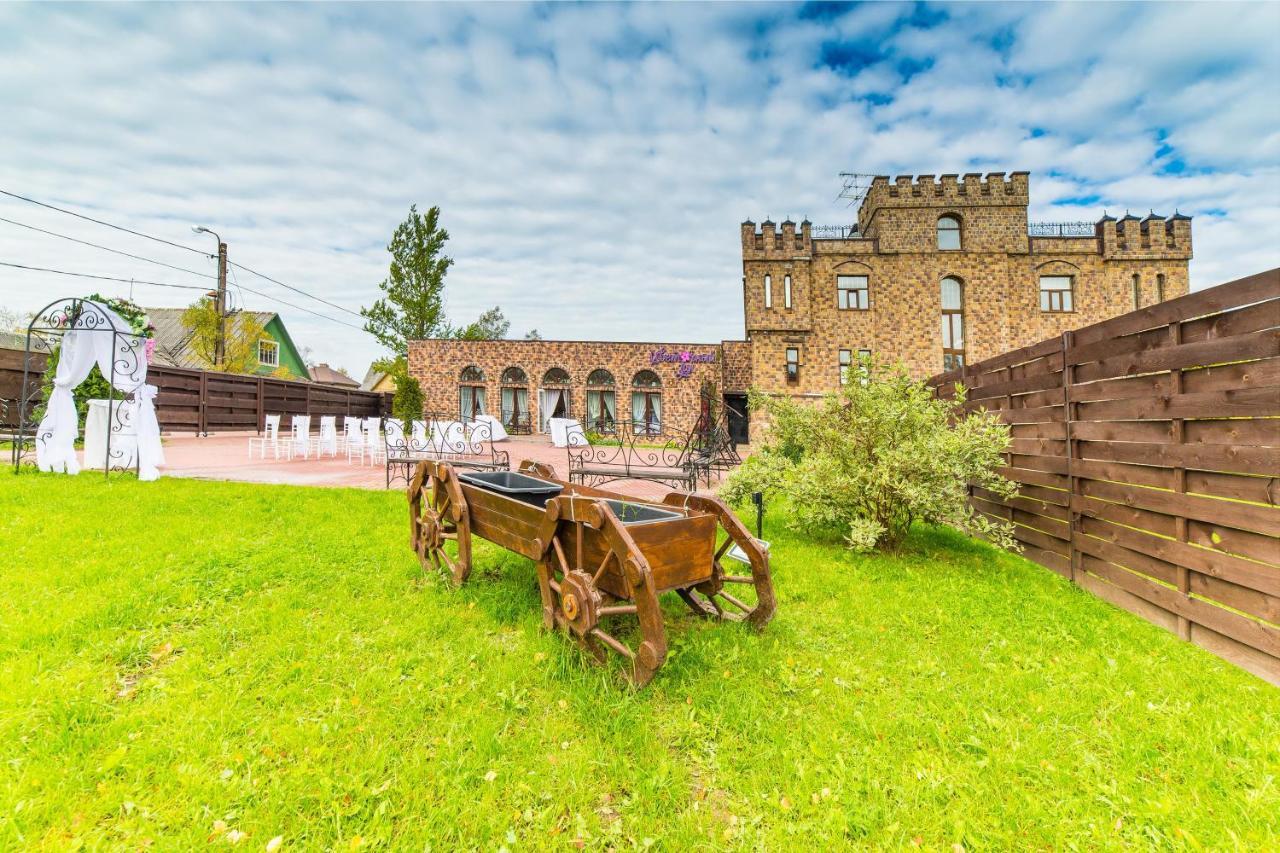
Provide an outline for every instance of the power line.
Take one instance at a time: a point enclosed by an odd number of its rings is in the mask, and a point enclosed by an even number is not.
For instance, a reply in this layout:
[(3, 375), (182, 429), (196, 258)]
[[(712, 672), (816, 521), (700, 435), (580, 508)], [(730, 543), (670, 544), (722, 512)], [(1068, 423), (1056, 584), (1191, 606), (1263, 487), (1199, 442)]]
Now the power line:
[(352, 315), (363, 318), (363, 315), (335, 303), (334, 303), (256, 271), (236, 262), (229, 261), (230, 266), (236, 267), (261, 278), (295, 292)]
[(130, 258), (162, 266), (177, 271), (188, 273), (206, 278), (215, 279), (217, 276), (173, 265), (147, 257), (137, 255), (48, 230), (24, 223), (2, 217), (0, 217), (0, 221), (34, 231)]
[(0, 194), (30, 203), (130, 234), (141, 237), (208, 257), (208, 253), (201, 250), (111, 223), (46, 203), (2, 189), (0, 189)]
[[(206, 287), (159, 282), (137, 279), (123, 278), (90, 274), (19, 264), (11, 262), (0, 261), (0, 265), (24, 270), (44, 272), (82, 278), (182, 289), (194, 290), (208, 292)], [(241, 285), (236, 285), (242, 290), (280, 304), (363, 332), (363, 328), (319, 312), (286, 301), (279, 298)]]
[(207, 292), (207, 287), (158, 282), (129, 278), (123, 278), (82, 273), (20, 264), (10, 262), (0, 261), (0, 266), (4, 266), (31, 271), (36, 271), (83, 278), (146, 285), (179, 289), (186, 289)]
[[(31, 203), (49, 209), (137, 236), (141, 237), (208, 257), (214, 257), (206, 252), (185, 245), (179, 244), (151, 235), (121, 226), (49, 204), (0, 188), (0, 194)], [(344, 312), (363, 319), (363, 315), (328, 300), (324, 299), (306, 291), (283, 282), (240, 264), (229, 261), (229, 265), (237, 267), (272, 283)], [(90, 245), (120, 254), (128, 254), (93, 244), (85, 243)], [(130, 255), (128, 256), (156, 263), (162, 263), (150, 259)], [(188, 273), (192, 271), (176, 267), (171, 267)], [(312, 311), (313, 314), (330, 319), (325, 315)], [(276, 300), (292, 307), (298, 308), (280, 300)], [(196, 273), (197, 274), (212, 278), (206, 274)], [(69, 237), (65, 239), (76, 240)], [(86, 242), (77, 240), (75, 242)], [(298, 310), (309, 310), (300, 308)], [(20, 225), (22, 223), (12, 223)], [(160, 264), (166, 266), (170, 265)]]

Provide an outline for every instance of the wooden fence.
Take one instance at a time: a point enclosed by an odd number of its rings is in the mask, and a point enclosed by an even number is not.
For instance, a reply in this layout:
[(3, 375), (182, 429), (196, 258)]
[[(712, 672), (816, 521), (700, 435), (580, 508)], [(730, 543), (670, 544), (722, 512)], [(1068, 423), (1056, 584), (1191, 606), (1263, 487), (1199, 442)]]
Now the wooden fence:
[[(232, 374), (152, 364), (148, 371), (147, 383), (157, 386), (156, 411), (163, 432), (187, 432), (252, 431), (261, 429), (265, 414), (349, 415), (363, 417), (390, 415), (391, 395), (268, 377)], [(23, 352), (0, 349), (0, 399), (13, 402), (5, 408), (5, 427), (17, 425), (17, 399), (21, 396)]]
[(1280, 686), (1280, 273), (1277, 269), (1145, 308), (930, 379), (938, 395), (952, 396), (958, 383), (967, 388), (966, 410), (994, 409), (1012, 428), (1004, 475), (1020, 484), (1020, 496), (1007, 501), (981, 488), (972, 488), (972, 505), (986, 515), (1011, 521), (1026, 556), (1107, 600), (1165, 628)]

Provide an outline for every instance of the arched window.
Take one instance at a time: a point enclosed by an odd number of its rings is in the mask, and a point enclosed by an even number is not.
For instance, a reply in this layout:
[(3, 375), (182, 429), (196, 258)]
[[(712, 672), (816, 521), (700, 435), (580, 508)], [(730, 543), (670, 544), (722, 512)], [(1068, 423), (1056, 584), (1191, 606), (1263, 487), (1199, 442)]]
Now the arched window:
[(656, 434), (662, 431), (662, 407), (661, 380), (654, 371), (646, 369), (638, 372), (634, 375), (632, 383), (633, 387), (631, 413), (634, 434)]
[(1132, 296), (1133, 308), (1137, 309), (1141, 307), (1141, 279), (1138, 273), (1132, 274)]
[(944, 215), (937, 220), (937, 249), (942, 250), (959, 250), (961, 246), (960, 222), (957, 217), (950, 215)]
[(570, 384), (570, 377), (567, 371), (561, 368), (556, 367), (550, 369), (545, 372), (542, 378), (542, 385), (546, 386), (561, 385), (566, 385)]
[(941, 280), (941, 318), (943, 361), (943, 370), (948, 371), (960, 368), (965, 364), (964, 313), (964, 292), (963, 284), (959, 279), (949, 276)]
[(528, 380), (527, 375), (523, 369), (513, 366), (504, 370), (500, 378), (503, 387), (500, 389), (501, 421), (506, 431), (512, 434), (531, 434), (531, 418), (529, 409)]
[(1165, 275), (1162, 273), (1158, 273), (1156, 279), (1156, 301), (1160, 302), (1165, 300)]
[(656, 388), (661, 387), (661, 381), (657, 374), (651, 370), (645, 369), (638, 372), (634, 375), (632, 385), (639, 388)]
[(587, 429), (598, 433), (611, 434), (616, 431), (616, 406), (615, 379), (612, 373), (605, 369), (595, 369), (587, 377), (587, 390), (585, 395), (587, 423)]
[(772, 306), (772, 290), (771, 275), (766, 274), (764, 277), (763, 286), (764, 307), (769, 310)]
[(461, 371), (459, 387), (459, 412), (461, 419), (465, 422), (486, 413), (485, 399), (484, 372), (474, 364), (466, 367)]

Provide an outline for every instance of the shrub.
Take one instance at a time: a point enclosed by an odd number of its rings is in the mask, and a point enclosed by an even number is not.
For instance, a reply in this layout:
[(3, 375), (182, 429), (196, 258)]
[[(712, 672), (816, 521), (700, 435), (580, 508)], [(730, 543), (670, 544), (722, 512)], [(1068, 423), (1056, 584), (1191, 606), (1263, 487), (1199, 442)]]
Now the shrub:
[(789, 525), (813, 534), (841, 536), (854, 550), (896, 549), (914, 521), (950, 525), (972, 535), (980, 535), (1003, 547), (1015, 547), (1010, 524), (977, 514), (968, 504), (967, 484), (973, 483), (1005, 497), (1014, 495), (1017, 486), (997, 473), (1010, 430), (994, 415), (984, 411), (964, 416), (958, 410), (965, 397), (961, 388), (954, 399), (937, 399), (923, 382), (912, 380), (900, 365), (892, 367), (867, 361), (860, 368), (857, 379), (816, 405), (751, 392), (751, 410), (768, 413), (771, 423), (762, 449), (750, 457), (725, 483), (723, 497), (740, 506), (754, 490), (782, 494), (790, 501)]
[(406, 372), (396, 373), (395, 378), (396, 385), (392, 403), (392, 411), (394, 416), (406, 423), (423, 418), (424, 398), (419, 382)]

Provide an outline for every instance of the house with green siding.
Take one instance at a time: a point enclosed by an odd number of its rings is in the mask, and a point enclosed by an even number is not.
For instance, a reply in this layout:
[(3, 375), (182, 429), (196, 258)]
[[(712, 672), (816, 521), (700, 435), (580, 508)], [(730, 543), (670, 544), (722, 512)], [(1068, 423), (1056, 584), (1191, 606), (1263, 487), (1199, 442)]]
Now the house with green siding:
[[(287, 378), (308, 381), (312, 378), (301, 354), (279, 315), (274, 312), (239, 311), (227, 317), (227, 334), (235, 334), (235, 323), (246, 315), (256, 320), (264, 329), (264, 336), (258, 343), (258, 363), (256, 373), (262, 375), (276, 374), (281, 367), (290, 374)], [(155, 349), (154, 358), (157, 363), (197, 369), (204, 367), (190, 346), (193, 332), (181, 322), (185, 308), (145, 308), (149, 321), (154, 327)]]

